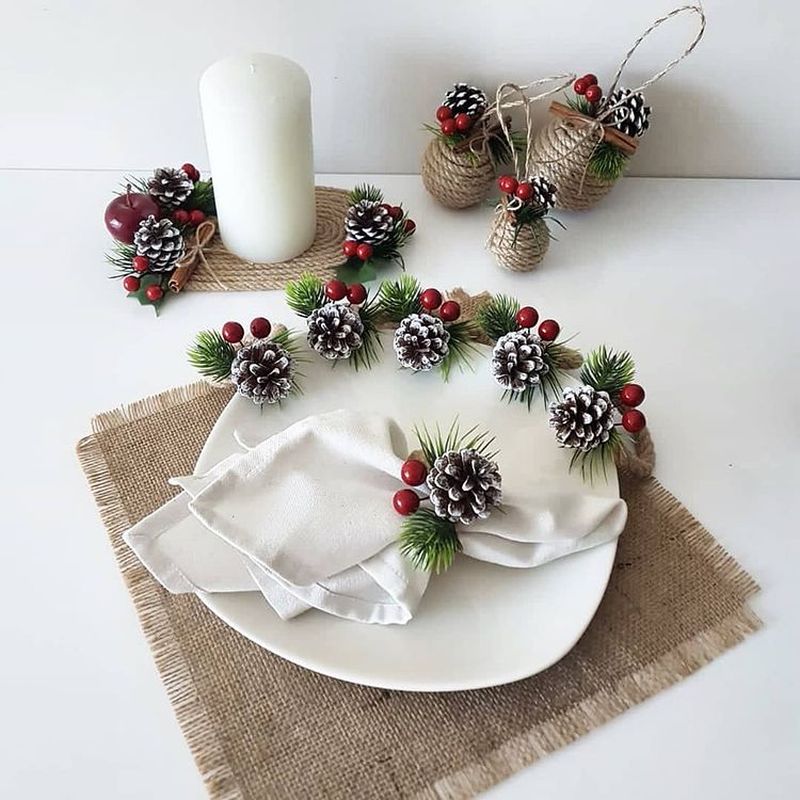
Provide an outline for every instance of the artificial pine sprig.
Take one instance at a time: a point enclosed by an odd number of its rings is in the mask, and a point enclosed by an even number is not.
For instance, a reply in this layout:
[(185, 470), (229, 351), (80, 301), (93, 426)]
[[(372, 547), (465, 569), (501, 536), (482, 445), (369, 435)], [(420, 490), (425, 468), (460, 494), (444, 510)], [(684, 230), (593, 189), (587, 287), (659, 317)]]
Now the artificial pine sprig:
[(288, 282), (285, 289), (287, 303), (294, 312), (303, 317), (308, 317), (315, 310), (319, 308), (325, 303), (324, 284), (321, 279), (309, 273), (304, 273), (297, 280)]
[(132, 264), (133, 259), (136, 255), (136, 247), (132, 244), (114, 240), (111, 251), (107, 253), (105, 257), (107, 262), (117, 270), (119, 274), (110, 277), (123, 277), (130, 274), (135, 274)]
[(569, 468), (571, 472), (577, 465), (580, 469), (581, 477), (585, 481), (593, 485), (595, 477), (602, 473), (604, 480), (608, 479), (608, 466), (615, 464), (618, 451), (626, 445), (628, 438), (627, 434), (622, 434), (618, 428), (614, 427), (609, 432), (609, 437), (607, 441), (594, 449), (587, 451), (575, 450), (570, 460)]
[(465, 431), (461, 430), (459, 421), (456, 417), (445, 432), (438, 424), (431, 430), (424, 423), (420, 426), (415, 426), (414, 432), (426, 463), (430, 466), (441, 456), (448, 452), (456, 450), (469, 449), (473, 450), (489, 459), (494, 459), (499, 451), (490, 450), (495, 441), (495, 437), (488, 431), (480, 429), (476, 424)]
[(380, 203), (383, 201), (383, 193), (379, 188), (373, 185), (364, 183), (356, 186), (347, 194), (347, 200), (349, 205), (355, 205), (364, 200), (371, 202)]
[(396, 281), (383, 281), (379, 287), (378, 296), (381, 311), (386, 318), (395, 323), (399, 323), (403, 319), (411, 314), (419, 314), (423, 310), (419, 299), (421, 287), (417, 279), (404, 272)]
[(188, 360), (193, 367), (204, 377), (216, 382), (222, 382), (230, 379), (231, 368), (237, 349), (230, 343), (226, 341), (217, 330), (206, 330), (198, 333), (193, 344), (187, 351)]
[(518, 328), (516, 317), (520, 309), (520, 303), (514, 298), (506, 295), (501, 294), (493, 296), (490, 300), (479, 307), (475, 317), (476, 326), (492, 341), (496, 341), (504, 335)]
[(353, 352), (352, 356), (349, 360), (355, 370), (370, 369), (377, 361), (383, 348), (383, 344), (380, 338), (378, 324), (381, 318), (381, 311), (379, 302), (371, 298), (359, 307), (359, 313), (364, 329), (362, 336), (362, 346)]
[(444, 381), (448, 381), (452, 371), (456, 367), (462, 372), (468, 369), (472, 371), (472, 361), (474, 356), (478, 354), (478, 349), (473, 343), (475, 332), (473, 323), (466, 320), (451, 323), (446, 327), (449, 334), (448, 351), (444, 358), (439, 365)]
[(632, 357), (628, 351), (616, 352), (603, 345), (589, 353), (585, 360), (579, 376), (581, 382), (591, 386), (599, 391), (606, 391), (615, 403), (623, 386), (632, 382), (635, 375), (635, 365)]
[(399, 535), (400, 551), (402, 555), (409, 559), (415, 568), (437, 574), (446, 571), (452, 564), (456, 553), (463, 549), (453, 523), (436, 515), (431, 509), (419, 509), (403, 521)]

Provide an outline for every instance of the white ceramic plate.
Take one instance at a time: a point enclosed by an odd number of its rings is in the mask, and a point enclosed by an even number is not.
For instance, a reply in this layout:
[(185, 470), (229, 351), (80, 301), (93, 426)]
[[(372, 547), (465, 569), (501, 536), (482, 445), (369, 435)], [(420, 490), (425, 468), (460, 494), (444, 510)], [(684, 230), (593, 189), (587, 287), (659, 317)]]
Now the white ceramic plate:
[[(393, 690), (426, 691), (467, 690), (502, 684), (530, 676), (552, 665), (573, 647), (594, 615), (606, 587), (616, 551), (615, 541), (531, 570), (503, 568), (460, 557), (445, 575), (434, 576), (413, 621), (404, 626), (383, 626), (355, 623), (312, 610), (289, 622), (280, 619), (258, 593), (200, 594), (201, 600), (226, 623), (262, 647), (297, 664), (335, 678)], [(369, 372), (355, 373), (345, 364), (330, 370), (322, 361), (307, 365), (303, 397), (292, 398), (280, 408), (266, 407), (262, 410), (237, 395), (225, 409), (211, 433), (196, 465), (202, 472), (237, 449), (232, 436), (234, 429), (255, 442), (306, 416), (343, 407), (379, 411), (395, 418), (407, 430), (410, 447), (415, 445), (411, 429), (414, 422), (448, 424), (456, 414), (465, 426), (478, 423), (495, 433), (501, 451), (497, 459), (502, 472), (502, 443), (532, 421), (536, 423), (531, 436), (531, 480), (545, 480), (564, 488), (582, 484), (579, 475), (567, 473), (569, 454), (556, 447), (540, 403), (529, 413), (522, 404), (509, 405), (499, 400), (500, 390), (489, 376), (487, 359), (476, 359), (476, 373), (457, 374), (445, 385), (437, 374), (411, 374), (397, 369), (389, 340), (382, 363)], [(612, 470), (607, 483), (600, 481), (591, 490), (610, 496), (618, 496), (617, 475)]]

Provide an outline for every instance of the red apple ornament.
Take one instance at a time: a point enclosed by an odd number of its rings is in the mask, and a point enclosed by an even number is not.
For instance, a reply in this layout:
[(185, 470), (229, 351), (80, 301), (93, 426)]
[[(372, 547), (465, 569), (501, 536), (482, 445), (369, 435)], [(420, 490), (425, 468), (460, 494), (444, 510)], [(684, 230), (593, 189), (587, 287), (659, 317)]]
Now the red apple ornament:
[(132, 192), (129, 184), (126, 192), (114, 198), (106, 207), (104, 219), (107, 230), (117, 240), (125, 243), (132, 244), (134, 239), (134, 235), (141, 222), (151, 215), (160, 218), (161, 210), (153, 198), (146, 194)]

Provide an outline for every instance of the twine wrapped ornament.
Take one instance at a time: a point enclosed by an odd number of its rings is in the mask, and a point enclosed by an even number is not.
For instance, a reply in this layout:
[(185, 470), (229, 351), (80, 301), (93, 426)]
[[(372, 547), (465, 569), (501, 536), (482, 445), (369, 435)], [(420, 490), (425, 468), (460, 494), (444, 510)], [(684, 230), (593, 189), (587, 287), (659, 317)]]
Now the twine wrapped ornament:
[[(639, 37), (620, 63), (609, 89), (603, 97), (598, 86), (596, 93), (580, 93), (569, 105), (553, 102), (549, 108), (554, 117), (534, 138), (530, 152), (531, 158), (544, 176), (559, 187), (556, 208), (568, 210), (583, 210), (591, 208), (605, 196), (622, 176), (629, 159), (637, 151), (638, 139), (648, 128), (650, 108), (644, 104), (643, 90), (660, 79), (692, 52), (704, 34), (706, 17), (700, 6), (683, 6), (658, 19)], [(666, 21), (683, 13), (696, 14), (699, 18), (699, 30), (683, 53), (633, 91), (619, 86), (621, 76), (631, 57), (645, 38)]]

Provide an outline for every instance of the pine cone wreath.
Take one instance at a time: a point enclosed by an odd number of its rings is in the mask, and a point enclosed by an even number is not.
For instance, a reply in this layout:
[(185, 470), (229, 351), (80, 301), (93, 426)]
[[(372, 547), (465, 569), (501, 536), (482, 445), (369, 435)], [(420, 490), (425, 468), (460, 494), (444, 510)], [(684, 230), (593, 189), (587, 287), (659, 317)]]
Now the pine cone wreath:
[(493, 350), (491, 362), (491, 371), (497, 383), (504, 388), (513, 392), (521, 392), (540, 383), (543, 376), (549, 372), (549, 367), (544, 358), (546, 345), (533, 329), (529, 327), (507, 333), (498, 339)]
[(167, 218), (157, 219), (152, 215), (140, 223), (138, 228), (134, 235), (134, 243), (136, 250), (136, 255), (147, 257), (149, 264), (149, 270), (153, 272), (163, 272), (171, 270), (184, 253), (184, 241), (180, 229)]
[(556, 433), (556, 438), (560, 446), (576, 449), (587, 452), (607, 442), (610, 436), (609, 432), (614, 426), (613, 412), (614, 407), (607, 392), (597, 390), (590, 386), (586, 385), (575, 388), (568, 388), (563, 391), (562, 401), (549, 404), (549, 423)]
[(294, 366), (293, 359), (284, 347), (274, 341), (263, 339), (257, 339), (250, 344), (242, 346), (236, 353), (231, 368), (231, 377), (239, 394), (249, 398), (258, 405), (276, 403), (288, 396), (292, 389)]
[(646, 105), (644, 95), (640, 92), (634, 93), (630, 90), (625, 88), (619, 88), (612, 93), (605, 102), (605, 107), (613, 110), (608, 114), (607, 122), (621, 132), (629, 136), (636, 137), (642, 136), (649, 128), (649, 117), (651, 113), (651, 107)]
[(416, 371), (428, 371), (442, 362), (449, 352), (449, 343), (450, 335), (440, 318), (425, 313), (408, 315), (400, 323), (394, 335), (393, 345), (398, 360), (401, 366)]
[(153, 175), (148, 182), (148, 192), (161, 207), (170, 210), (177, 208), (185, 202), (193, 190), (195, 184), (183, 169), (165, 168), (156, 169)]
[(451, 450), (438, 457), (428, 472), (426, 481), (430, 491), (430, 498), (436, 515), (452, 522), (468, 525), (476, 520), (488, 517), (493, 507), (498, 506), (502, 498), (501, 477), (496, 463), (490, 460), (473, 449)]
[(308, 332), (307, 338), (310, 346), (326, 359), (333, 360), (350, 358), (352, 352), (360, 348), (363, 343), (364, 325), (357, 310), (353, 309), (349, 303), (329, 302), (311, 313), (307, 320)]
[(457, 83), (447, 93), (443, 105), (451, 109), (453, 118), (461, 113), (476, 117), (483, 115), (487, 107), (487, 99), (483, 89), (463, 83)]
[(345, 219), (346, 237), (347, 239), (376, 246), (384, 242), (390, 235), (394, 222), (387, 208), (378, 202), (365, 199), (355, 204), (348, 209)]

